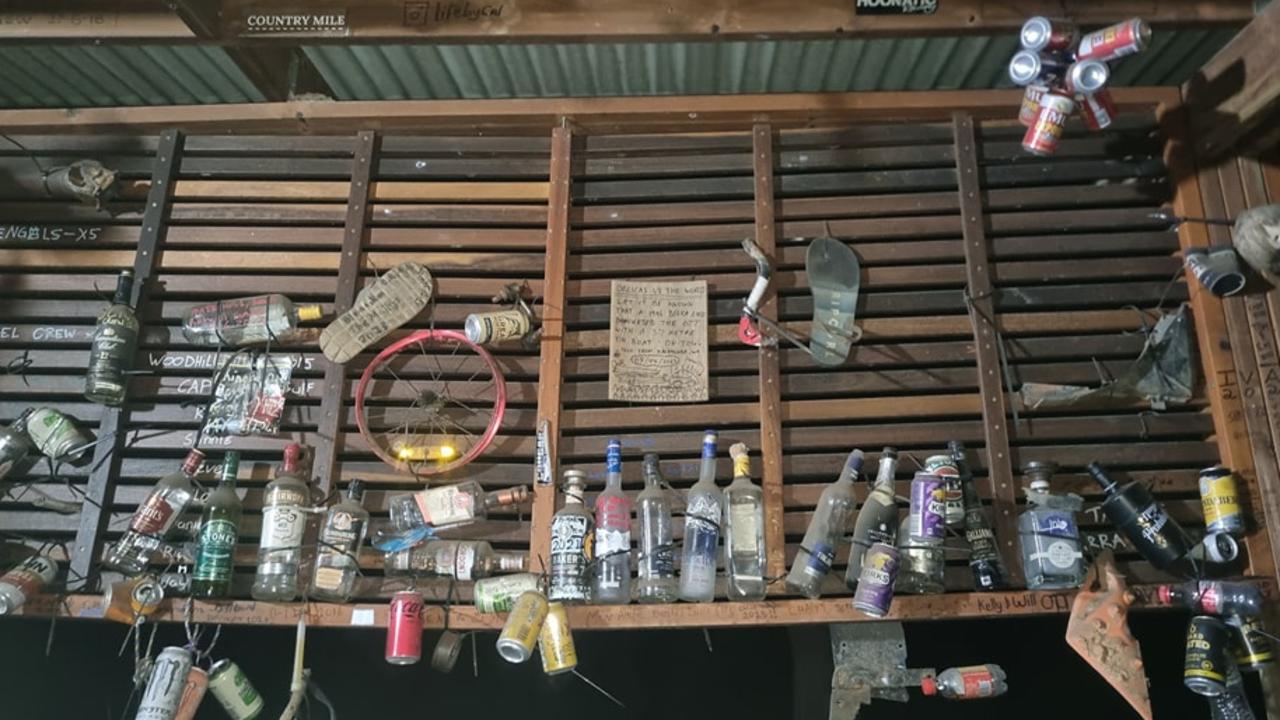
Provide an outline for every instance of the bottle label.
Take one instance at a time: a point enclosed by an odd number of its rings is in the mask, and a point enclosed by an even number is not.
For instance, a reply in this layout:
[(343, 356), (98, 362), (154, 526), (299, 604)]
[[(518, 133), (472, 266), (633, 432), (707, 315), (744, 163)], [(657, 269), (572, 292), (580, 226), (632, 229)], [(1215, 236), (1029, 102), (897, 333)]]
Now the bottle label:
[(462, 490), (458, 486), (452, 485), (422, 491), (413, 495), (426, 523), (437, 528), (467, 522), (475, 518), (475, 504), (472, 495)]
[(989, 697), (994, 694), (995, 686), (995, 679), (987, 668), (980, 666), (956, 668), (961, 680), (961, 698), (972, 699)]
[(753, 503), (729, 503), (729, 511), (730, 530), (727, 535), (730, 539), (730, 552), (736, 554), (758, 554), (760, 520), (758, 511), (759, 507)]
[(1199, 603), (1204, 612), (1208, 614), (1223, 614), (1221, 587), (1219, 583), (1201, 581), (1198, 586)]
[(970, 563), (993, 561), (998, 558), (997, 547), (993, 531), (988, 527), (970, 524), (965, 533), (966, 539), (971, 547), (970, 558)]
[(1069, 513), (1041, 510), (1035, 511), (1033, 528), (1035, 533), (1039, 535), (1073, 539), (1078, 539), (1078, 528), (1073, 516)]
[(1075, 563), (1082, 557), (1082, 553), (1074, 543), (1064, 540), (1053, 540), (1043, 552), (1035, 553), (1031, 556), (1031, 560), (1045, 559), (1056, 568), (1065, 570), (1074, 567)]
[(804, 567), (806, 573), (819, 578), (826, 576), (834, 560), (834, 547), (826, 542), (820, 542), (810, 549), (809, 557)]
[(597, 498), (596, 509), (595, 557), (601, 558), (611, 554), (629, 552), (631, 547), (630, 530), (631, 502), (624, 496), (601, 495)]
[(227, 582), (232, 576), (232, 556), (237, 540), (237, 524), (225, 519), (212, 519), (202, 525), (200, 536), (198, 554), (193, 574), (195, 581)]
[(1136, 516), (1135, 521), (1141, 531), (1142, 535), (1146, 541), (1158, 547), (1164, 548), (1168, 546), (1168, 538), (1161, 532), (1168, 520), (1168, 516), (1157, 503), (1152, 503), (1141, 513)]
[(0, 579), (0, 583), (14, 587), (21, 595), (24, 601), (36, 593), (39, 589), (53, 580), (56, 574), (56, 564), (47, 557), (39, 555), (34, 555), (26, 559), (18, 566), (5, 573)]
[(87, 372), (87, 390), (105, 393), (124, 393), (125, 373), (132, 366), (137, 342), (137, 322), (131, 310), (126, 307), (113, 305), (100, 316), (92, 340)]
[(717, 435), (709, 432), (704, 438), (702, 449), (702, 459), (714, 459), (716, 456), (717, 442)]
[(297, 505), (292, 504), (268, 506), (263, 512), (263, 527), (260, 548), (264, 550), (290, 549), (299, 548), (305, 529), (305, 516)]
[(142, 535), (162, 537), (166, 534), (178, 516), (190, 501), (193, 494), (183, 489), (156, 487), (135, 511), (130, 524), (130, 530)]
[(588, 538), (590, 534), (590, 518), (582, 515), (560, 515), (553, 519), (550, 553), (550, 598), (554, 600), (586, 600), (588, 596), (585, 575), (586, 566), (590, 559), (591, 547)]
[(318, 566), (315, 570), (313, 581), (313, 585), (317, 588), (330, 591), (336, 591), (340, 589), (346, 574), (346, 570), (342, 568)]
[(476, 582), (474, 588), (475, 606), (481, 613), (509, 612), (514, 602), (523, 592), (540, 590), (540, 581), (538, 576), (530, 573), (517, 574), (484, 579)]
[(320, 543), (318, 559), (334, 564), (340, 568), (353, 567), (358, 563), (351, 555), (362, 537), (363, 520), (347, 512), (331, 510), (326, 520), (319, 537)]

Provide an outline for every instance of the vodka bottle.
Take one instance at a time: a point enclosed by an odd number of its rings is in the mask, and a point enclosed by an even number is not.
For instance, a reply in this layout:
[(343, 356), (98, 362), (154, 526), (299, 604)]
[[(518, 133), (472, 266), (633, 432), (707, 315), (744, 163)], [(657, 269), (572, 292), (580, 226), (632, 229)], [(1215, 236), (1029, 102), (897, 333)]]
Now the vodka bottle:
[(430, 488), (412, 494), (396, 496), (390, 502), (391, 526), (397, 530), (402, 531), (424, 527), (439, 529), (464, 525), (487, 517), (487, 513), (495, 508), (520, 504), (528, 499), (528, 487), (516, 486), (486, 493), (477, 481), (472, 480), (449, 485)]
[(594, 524), (590, 513), (584, 505), (585, 474), (578, 470), (565, 471), (564, 488), (565, 505), (554, 515), (551, 528), (549, 583), (548, 600), (568, 603), (586, 603), (590, 598), (590, 586), (587, 575), (587, 568), (591, 558), (591, 538)]
[(194, 496), (193, 480), (197, 475), (206, 455), (198, 449), (191, 449), (178, 472), (173, 473), (160, 479), (145, 499), (135, 510), (128, 528), (121, 539), (111, 548), (104, 559), (104, 563), (107, 567), (129, 575), (137, 575), (142, 573), (169, 531), (191, 502)]
[(527, 553), (495, 551), (488, 541), (433, 540), (417, 547), (387, 554), (383, 563), (386, 575), (442, 576), (454, 578), (461, 581), (469, 581), (489, 577), (497, 572), (512, 573), (522, 572), (526, 569)]
[(750, 474), (750, 461), (747, 446), (741, 442), (730, 447), (730, 455), (733, 461), (734, 479), (724, 492), (724, 515), (726, 559), (727, 595), (730, 600), (763, 600), (766, 594), (766, 552), (764, 534), (764, 505), (762, 488), (751, 481)]
[(49, 556), (42, 554), (34, 554), (0, 576), (0, 616), (10, 614), (19, 609), (28, 599), (54, 580), (57, 573), (57, 563)]
[(20, 463), (35, 449), (27, 432), (27, 419), (34, 410), (28, 407), (7, 427), (0, 427), (0, 481), (12, 471), (14, 466)]
[(92, 339), (85, 381), (85, 397), (92, 402), (110, 406), (119, 406), (124, 402), (127, 386), (127, 373), (132, 367), (137, 346), (139, 323), (131, 304), (133, 273), (130, 269), (120, 273), (113, 302), (98, 318)]
[(1263, 607), (1263, 596), (1258, 587), (1247, 583), (1224, 581), (1198, 581), (1193, 580), (1177, 584), (1158, 585), (1156, 603), (1165, 606), (1178, 605), (1189, 608), (1195, 613), (1203, 613), (1217, 615), (1234, 615), (1244, 617), (1257, 617), (1261, 615)]
[(297, 306), (288, 298), (278, 293), (220, 301), (191, 307), (184, 314), (182, 332), (187, 341), (194, 344), (235, 346), (294, 341), (300, 334), (300, 322), (318, 320), (323, 315), (320, 306), (312, 304)]
[(969, 564), (975, 580), (975, 587), (979, 590), (998, 590), (1005, 586), (1005, 573), (1000, 557), (997, 543), (980, 500), (969, 468), (963, 443), (953, 439), (948, 445), (958, 472), (963, 496), (965, 537), (970, 547)]
[(688, 491), (686, 507), (679, 598), (691, 602), (709, 602), (714, 599), (718, 554), (718, 545), (723, 502), (722, 494), (715, 484), (717, 432), (709, 429), (704, 436), (699, 480)]
[(637, 600), (642, 603), (665, 603), (674, 602), (679, 594), (675, 570), (671, 506), (670, 500), (662, 484), (658, 454), (645, 454), (643, 461), (643, 472), (645, 488), (636, 498), (636, 513), (639, 524), (639, 550), (637, 584)]
[(1050, 478), (1057, 466), (1052, 463), (1031, 462), (1023, 470), (1031, 479), (1027, 493), (1029, 508), (1018, 517), (1018, 528), (1023, 567), (1028, 589), (1056, 589), (1077, 587), (1082, 582), (1085, 572), (1075, 512), (1081, 509), (1083, 500), (1075, 494), (1057, 495), (1050, 493)]
[(369, 512), (363, 508), (364, 482), (353, 478), (346, 490), (346, 498), (329, 509), (321, 526), (315, 568), (309, 590), (310, 597), (331, 602), (347, 602), (352, 595), (359, 568), (358, 554), (364, 539), (369, 519)]
[(198, 542), (198, 552), (193, 572), (192, 593), (193, 597), (212, 598), (226, 597), (230, 592), (234, 566), (234, 552), (238, 538), (242, 509), (242, 505), (235, 489), (240, 457), (238, 451), (228, 451), (225, 456), (220, 481), (205, 503)]
[(899, 514), (895, 499), (895, 477), (898, 458), (897, 449), (886, 446), (881, 452), (877, 474), (873, 488), (859, 511), (855, 522), (849, 559), (845, 577), (845, 584), (850, 589), (856, 589), (866, 551), (873, 543), (883, 543), (895, 547), (899, 522)]
[(631, 572), (630, 561), (631, 539), (631, 502), (621, 488), (621, 445), (619, 439), (610, 439), (607, 444), (606, 471), (606, 488), (595, 500), (595, 569), (593, 581), (593, 602), (605, 604), (627, 604), (631, 598)]
[(300, 473), (299, 463), (302, 453), (301, 445), (291, 443), (285, 447), (283, 460), (275, 478), (265, 489), (261, 536), (258, 557), (258, 565), (252, 595), (256, 600), (271, 601), (291, 601), (297, 596), (299, 567), (302, 553), (302, 543), (307, 523), (306, 509), (310, 504), (310, 489), (306, 479)]
[(820, 596), (822, 582), (829, 571), (834, 558), (836, 547), (845, 534), (857, 503), (853, 481), (860, 473), (863, 463), (863, 451), (855, 449), (850, 454), (840, 475), (836, 481), (823, 490), (804, 536), (803, 542), (786, 580), (787, 589), (812, 599)]

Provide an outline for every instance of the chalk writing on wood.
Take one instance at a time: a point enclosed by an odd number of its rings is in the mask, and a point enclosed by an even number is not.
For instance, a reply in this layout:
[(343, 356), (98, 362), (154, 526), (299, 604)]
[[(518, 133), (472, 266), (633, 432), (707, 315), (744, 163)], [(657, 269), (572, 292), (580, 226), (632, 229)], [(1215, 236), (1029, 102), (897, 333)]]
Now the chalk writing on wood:
[(663, 403), (697, 402), (709, 400), (708, 375), (707, 291), (705, 281), (667, 282), (612, 281), (611, 301), (609, 399), (617, 401)]

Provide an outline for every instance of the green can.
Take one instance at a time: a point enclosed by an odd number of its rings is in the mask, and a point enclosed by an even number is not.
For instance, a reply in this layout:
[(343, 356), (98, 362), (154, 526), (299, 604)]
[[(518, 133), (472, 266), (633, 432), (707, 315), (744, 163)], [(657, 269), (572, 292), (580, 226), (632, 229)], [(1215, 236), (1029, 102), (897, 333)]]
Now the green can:
[(475, 582), (473, 593), (476, 609), (482, 613), (494, 613), (509, 612), (515, 601), (524, 592), (541, 590), (541, 581), (537, 575), (530, 573), (516, 574), (486, 578)]
[(234, 720), (252, 720), (260, 715), (264, 707), (264, 700), (238, 665), (230, 659), (223, 659), (213, 664), (209, 673), (209, 689), (228, 714)]

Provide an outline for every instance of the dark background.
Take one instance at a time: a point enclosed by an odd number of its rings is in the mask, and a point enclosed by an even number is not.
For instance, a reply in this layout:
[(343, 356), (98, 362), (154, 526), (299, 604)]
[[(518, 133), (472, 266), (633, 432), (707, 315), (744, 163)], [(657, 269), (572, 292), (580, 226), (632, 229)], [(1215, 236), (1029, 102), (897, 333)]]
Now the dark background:
[[(385, 634), (380, 630), (309, 630), (306, 664), (344, 719), (387, 718), (663, 718), (816, 718), (826, 720), (831, 668), (829, 642), (824, 626), (710, 631), (711, 653), (700, 630), (578, 632), (579, 670), (627, 704), (624, 711), (572, 676), (547, 679), (536, 657), (524, 665), (508, 665), (495, 654), (495, 633), (476, 634), (479, 677), (473, 676), (469, 640), (452, 675), (437, 674), (425, 664), (394, 668), (383, 661)], [(1137, 718), (1124, 701), (1064, 643), (1065, 616), (1000, 620), (907, 623), (908, 665), (939, 668), (996, 661), (1009, 673), (1010, 691), (1004, 698), (958, 703), (913, 693), (909, 705), (878, 701), (860, 712), (860, 720), (883, 718), (1055, 718), (1088, 713), (1090, 720)], [(132, 647), (120, 659), (115, 656), (127, 628), (102, 621), (59, 620), (50, 657), (44, 656), (50, 621), (17, 618), (0, 621), (0, 718), (30, 720), (74, 718), (117, 720), (130, 693)], [(1141, 643), (1151, 683), (1155, 718), (1209, 718), (1207, 702), (1181, 687), (1182, 648), (1187, 615), (1168, 611), (1133, 614), (1129, 625)], [(230, 657), (240, 664), (268, 701), (262, 720), (276, 720), (285, 703), (292, 660), (294, 628), (224, 627), (213, 658)], [(161, 626), (155, 649), (184, 640), (180, 625)], [(199, 718), (228, 717), (207, 694)], [(429, 654), (436, 634), (428, 632), (423, 652)], [(1258, 713), (1256, 679), (1247, 675)], [(322, 709), (313, 706), (312, 718), (326, 718)]]

